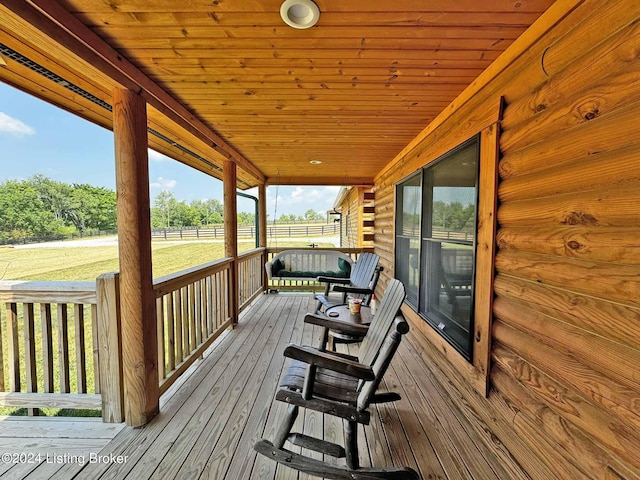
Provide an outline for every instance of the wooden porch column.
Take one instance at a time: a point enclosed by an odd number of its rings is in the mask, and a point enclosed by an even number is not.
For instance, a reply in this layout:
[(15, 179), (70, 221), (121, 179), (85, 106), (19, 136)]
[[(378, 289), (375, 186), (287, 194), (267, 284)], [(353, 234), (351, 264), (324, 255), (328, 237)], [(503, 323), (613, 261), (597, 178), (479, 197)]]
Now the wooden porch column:
[(229, 305), (230, 312), (233, 324), (236, 325), (238, 321), (238, 270), (237, 225), (237, 195), (236, 191), (237, 177), (236, 164), (230, 160), (225, 160), (224, 164), (223, 179), (224, 226), (225, 244), (225, 256), (233, 259), (229, 289), (230, 294)]
[(157, 369), (157, 334), (152, 276), (148, 153), (146, 104), (143, 98), (128, 89), (115, 89), (113, 97), (113, 127), (115, 142), (117, 209), (120, 273), (120, 302), (123, 365), (125, 421), (129, 426), (143, 426), (159, 411), (159, 389)]

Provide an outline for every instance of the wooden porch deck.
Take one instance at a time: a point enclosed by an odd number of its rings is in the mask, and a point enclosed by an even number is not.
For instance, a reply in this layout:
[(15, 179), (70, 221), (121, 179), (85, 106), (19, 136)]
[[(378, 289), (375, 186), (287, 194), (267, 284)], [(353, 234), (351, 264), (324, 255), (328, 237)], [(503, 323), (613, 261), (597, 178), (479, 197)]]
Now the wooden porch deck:
[[(272, 401), (283, 367), (282, 349), (289, 343), (316, 343), (319, 332), (301, 322), (305, 312), (314, 310), (311, 294), (282, 294), (262, 296), (247, 310), (237, 328), (222, 337), (204, 359), (197, 362), (188, 376), (163, 396), (160, 414), (144, 428), (136, 429), (125, 427), (99, 452), (102, 458), (115, 460), (101, 463), (67, 463), (57, 469), (45, 463), (23, 472), (15, 468), (6, 471), (7, 478), (149, 479), (305, 479), (309, 477), (255, 454), (251, 446), (261, 437), (272, 438), (286, 406)], [(469, 419), (449, 397), (434, 375), (433, 366), (425, 364), (420, 355), (424, 338), (415, 329), (405, 337), (385, 379), (386, 387), (400, 393), (404, 399), (395, 403), (375, 407), (371, 425), (359, 430), (360, 457), (363, 465), (389, 466), (393, 464), (410, 466), (420, 472), (423, 479), (475, 479), (480, 480), (529, 478), (505, 449), (477, 419)], [(306, 433), (337, 441), (342, 435), (341, 423), (328, 416), (302, 411), (299, 419)], [(51, 443), (44, 443), (38, 447), (44, 452)]]

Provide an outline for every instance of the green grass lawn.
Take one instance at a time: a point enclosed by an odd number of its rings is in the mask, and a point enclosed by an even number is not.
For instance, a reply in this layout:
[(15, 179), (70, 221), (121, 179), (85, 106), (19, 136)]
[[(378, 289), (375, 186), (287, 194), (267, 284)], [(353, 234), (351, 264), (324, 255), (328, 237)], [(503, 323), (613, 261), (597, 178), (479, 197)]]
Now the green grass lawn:
[[(118, 249), (114, 246), (81, 247), (69, 242), (69, 247), (59, 248), (22, 248), (0, 247), (0, 280), (77, 281), (95, 281), (96, 277), (107, 272), (118, 271)], [(224, 257), (224, 244), (220, 242), (203, 243), (192, 241), (179, 244), (159, 241), (152, 244), (153, 277), (156, 278), (188, 268), (206, 263)], [(88, 390), (91, 394), (94, 390), (94, 381), (90, 312), (86, 310), (84, 319), (86, 342), (86, 364)], [(8, 360), (6, 331), (6, 312), (3, 304), (0, 308), (0, 332), (2, 336), (2, 349), (5, 383), (8, 389)], [(75, 334), (70, 311), (69, 343), (71, 391), (77, 391), (75, 364)], [(39, 306), (35, 304), (35, 338), (37, 365), (42, 365), (42, 339)], [(100, 411), (79, 410), (41, 409), (41, 415), (100, 416)], [(22, 385), (25, 385), (23, 328), (22, 309), (20, 304), (19, 309), (19, 326)], [(0, 415), (26, 415), (26, 409), (0, 408)], [(254, 240), (239, 241), (238, 247), (240, 252), (251, 250), (255, 245)], [(54, 365), (58, 363), (57, 332), (54, 326), (53, 336), (53, 347)], [(279, 242), (278, 247), (285, 247), (299, 248), (308, 246), (308, 242), (297, 242), (289, 243)], [(44, 378), (42, 369), (38, 367), (38, 391), (44, 391)], [(58, 386), (59, 372), (56, 366), (54, 384)], [(331, 244), (319, 243), (323, 247), (331, 247)], [(53, 311), (55, 325), (57, 312)]]

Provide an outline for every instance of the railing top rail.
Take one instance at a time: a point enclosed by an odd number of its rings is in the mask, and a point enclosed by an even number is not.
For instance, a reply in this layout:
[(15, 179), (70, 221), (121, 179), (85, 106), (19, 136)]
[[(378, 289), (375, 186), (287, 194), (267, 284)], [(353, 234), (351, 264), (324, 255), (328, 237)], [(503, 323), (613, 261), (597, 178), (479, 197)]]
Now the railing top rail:
[(95, 282), (73, 282), (51, 281), (0, 281), (0, 302), (29, 303), (62, 303), (95, 304), (97, 303)]
[(370, 247), (336, 247), (332, 248), (322, 247), (315, 248), (307, 247), (268, 247), (267, 249), (268, 253), (279, 253), (285, 251), (294, 249), (298, 250), (337, 251), (343, 253), (357, 253), (374, 252), (374, 248)]
[(221, 271), (230, 268), (233, 260), (230, 258), (223, 258), (218, 260), (190, 268), (164, 276), (154, 280), (154, 291), (157, 298), (200, 280)]
[(238, 259), (240, 260), (260, 255), (267, 250), (265, 247), (260, 247), (241, 253), (238, 255)]

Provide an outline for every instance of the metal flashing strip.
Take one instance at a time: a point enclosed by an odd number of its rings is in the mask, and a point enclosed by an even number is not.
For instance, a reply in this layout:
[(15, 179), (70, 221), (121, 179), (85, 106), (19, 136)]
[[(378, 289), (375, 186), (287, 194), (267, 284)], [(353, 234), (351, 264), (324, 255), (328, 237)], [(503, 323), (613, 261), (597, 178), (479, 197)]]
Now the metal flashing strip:
[[(68, 81), (51, 71), (0, 42), (0, 54), (39, 74), (48, 79), (105, 109), (112, 113), (112, 106), (99, 98), (76, 85)], [(222, 168), (207, 160), (201, 156), (152, 128), (148, 127), (147, 131), (151, 134), (215, 170), (222, 172)], [(244, 181), (238, 181), (248, 186)]]

